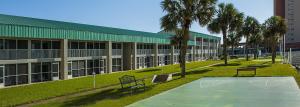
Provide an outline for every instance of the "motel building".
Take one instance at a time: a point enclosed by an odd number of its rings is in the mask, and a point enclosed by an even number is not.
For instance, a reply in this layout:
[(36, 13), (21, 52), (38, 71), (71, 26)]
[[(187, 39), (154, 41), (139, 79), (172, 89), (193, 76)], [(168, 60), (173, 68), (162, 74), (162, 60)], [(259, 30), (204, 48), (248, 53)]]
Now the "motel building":
[[(170, 45), (170, 38), (175, 35), (171, 33), (153, 33), (114, 28), (57, 21), (6, 15), (0, 15), (0, 88), (11, 86), (35, 83), (76, 78), (95, 74), (106, 74), (123, 71), (174, 64), (178, 64), (179, 46)], [(217, 58), (220, 41), (219, 37), (209, 35), (195, 32), (191, 32), (189, 44), (186, 58), (188, 62), (206, 60), (210, 58)]]

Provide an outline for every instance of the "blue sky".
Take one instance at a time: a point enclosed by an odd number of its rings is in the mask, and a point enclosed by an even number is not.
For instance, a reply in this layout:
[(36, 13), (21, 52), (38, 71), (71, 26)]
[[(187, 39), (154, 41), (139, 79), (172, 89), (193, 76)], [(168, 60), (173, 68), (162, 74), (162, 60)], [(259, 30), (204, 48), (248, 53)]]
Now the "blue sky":
[[(128, 29), (133, 30), (145, 31), (150, 32), (156, 32), (160, 31), (160, 19), (164, 14), (160, 6), (160, 2), (163, 0), (0, 0), (0, 14), (4, 14), (30, 17), (46, 19), (63, 21), (72, 22), (95, 25)], [(273, 15), (273, 0), (220, 0), (217, 2), (222, 3), (220, 2), (232, 3), (242, 12), (247, 15), (255, 17), (262, 23), (268, 18)], [(198, 32), (205, 33), (209, 33), (206, 28), (202, 28), (196, 23), (192, 26), (191, 30)]]

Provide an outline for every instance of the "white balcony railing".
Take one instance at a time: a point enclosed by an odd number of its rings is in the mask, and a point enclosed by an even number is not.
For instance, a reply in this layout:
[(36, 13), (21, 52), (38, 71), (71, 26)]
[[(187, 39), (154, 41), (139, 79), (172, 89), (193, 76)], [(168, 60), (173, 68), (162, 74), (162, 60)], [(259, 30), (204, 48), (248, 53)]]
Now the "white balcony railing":
[(60, 52), (59, 49), (31, 49), (31, 54), (29, 55), (30, 50), (26, 49), (1, 49), (0, 52), (0, 60), (7, 60), (24, 59), (28, 59), (45, 58), (56, 58), (60, 57), (59, 52)]
[(60, 50), (58, 49), (32, 49), (31, 52), (31, 57), (32, 59), (41, 58), (56, 58), (60, 57)]
[(152, 54), (152, 49), (137, 49), (137, 54), (140, 55), (147, 55)]
[(158, 49), (158, 54), (170, 54), (170, 50), (168, 49)]
[(112, 49), (112, 55), (122, 55), (122, 49)]
[(105, 56), (105, 52), (104, 49), (69, 49), (68, 52), (68, 57), (82, 57), (97, 56)]

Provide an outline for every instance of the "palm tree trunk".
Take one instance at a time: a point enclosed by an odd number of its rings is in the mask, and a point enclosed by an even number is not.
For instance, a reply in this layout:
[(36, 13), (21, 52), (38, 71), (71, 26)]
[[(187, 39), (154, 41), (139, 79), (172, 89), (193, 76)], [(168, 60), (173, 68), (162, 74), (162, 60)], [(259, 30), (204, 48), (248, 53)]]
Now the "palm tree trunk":
[(234, 45), (232, 45), (232, 55), (234, 55)]
[(223, 50), (224, 64), (227, 65), (228, 64), (227, 59), (227, 29), (223, 29), (222, 31), (223, 35)]
[(248, 36), (246, 36), (246, 42), (245, 46), (246, 50), (246, 61), (249, 61), (248, 51), (249, 53), (248, 48)]
[(258, 59), (258, 49), (259, 45), (256, 45), (256, 55), (255, 59)]
[(181, 77), (184, 78), (186, 74), (186, 55), (187, 47), (187, 43), (189, 39), (189, 29), (191, 22), (190, 20), (186, 20), (186, 21), (183, 28), (183, 39), (181, 43), (180, 51), (180, 55), (181, 63), (180, 61), (181, 73)]
[(276, 48), (275, 44), (273, 47), (272, 45), (272, 63), (275, 64), (276, 52), (275, 46)]
[(184, 78), (186, 74), (186, 65), (185, 67), (186, 61), (186, 56), (187, 42), (186, 41), (182, 41), (182, 45), (180, 49), (180, 55), (181, 63), (180, 61), (181, 73), (181, 77)]

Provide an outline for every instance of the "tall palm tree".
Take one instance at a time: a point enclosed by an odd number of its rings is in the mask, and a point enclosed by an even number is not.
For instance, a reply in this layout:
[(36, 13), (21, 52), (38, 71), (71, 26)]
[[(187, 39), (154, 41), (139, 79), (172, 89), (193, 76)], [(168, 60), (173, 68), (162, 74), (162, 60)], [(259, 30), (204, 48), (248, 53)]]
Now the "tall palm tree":
[(238, 46), (240, 41), (241, 41), (241, 36), (242, 38), (241, 33), (237, 32), (233, 32), (228, 35), (228, 40), (227, 38), (228, 45), (232, 46), (231, 47), (232, 53), (233, 56), (234, 52), (234, 48)]
[(211, 20), (214, 15), (215, 11), (215, 8), (216, 0), (165, 0), (161, 2), (161, 6), (164, 12), (165, 10), (166, 14), (166, 15), (161, 18), (161, 28), (165, 31), (169, 31), (173, 32), (176, 31), (176, 38), (180, 38), (179, 42), (178, 42), (180, 49), (180, 58), (179, 58), (181, 70), (181, 77), (185, 77), (185, 67), (186, 59), (185, 59), (187, 48), (187, 43), (189, 39), (189, 30), (193, 22), (197, 22), (201, 25), (199, 26), (204, 26), (208, 24)]
[(241, 27), (243, 23), (243, 13), (241, 13), (232, 5), (234, 4), (228, 4), (222, 3), (218, 5), (217, 14), (216, 16), (208, 26), (208, 30), (213, 33), (220, 33), (220, 31), (223, 35), (223, 51), (224, 63), (227, 64), (227, 34), (231, 32), (235, 31)]
[(260, 25), (258, 21), (253, 17), (248, 16), (245, 20), (245, 22), (242, 28), (243, 30), (244, 37), (246, 38), (246, 47), (245, 45), (246, 51), (246, 58), (247, 62), (249, 59), (249, 55), (248, 57), (249, 52), (248, 47), (249, 49), (249, 39), (250, 37), (258, 34), (260, 30)]
[(283, 17), (277, 16), (272, 16), (271, 18), (267, 19), (265, 23), (263, 25), (265, 30), (264, 31), (264, 36), (269, 39), (271, 44), (272, 58), (272, 62), (274, 65), (276, 56), (276, 51), (278, 44), (278, 39), (284, 35), (287, 31), (287, 25), (285, 19), (281, 18)]
[(254, 49), (255, 47), (254, 59), (257, 59), (258, 57), (258, 50), (259, 46), (263, 44), (264, 38), (263, 38), (261, 30), (260, 30), (258, 34), (254, 35), (253, 35), (249, 38), (250, 40), (249, 39), (249, 43)]

